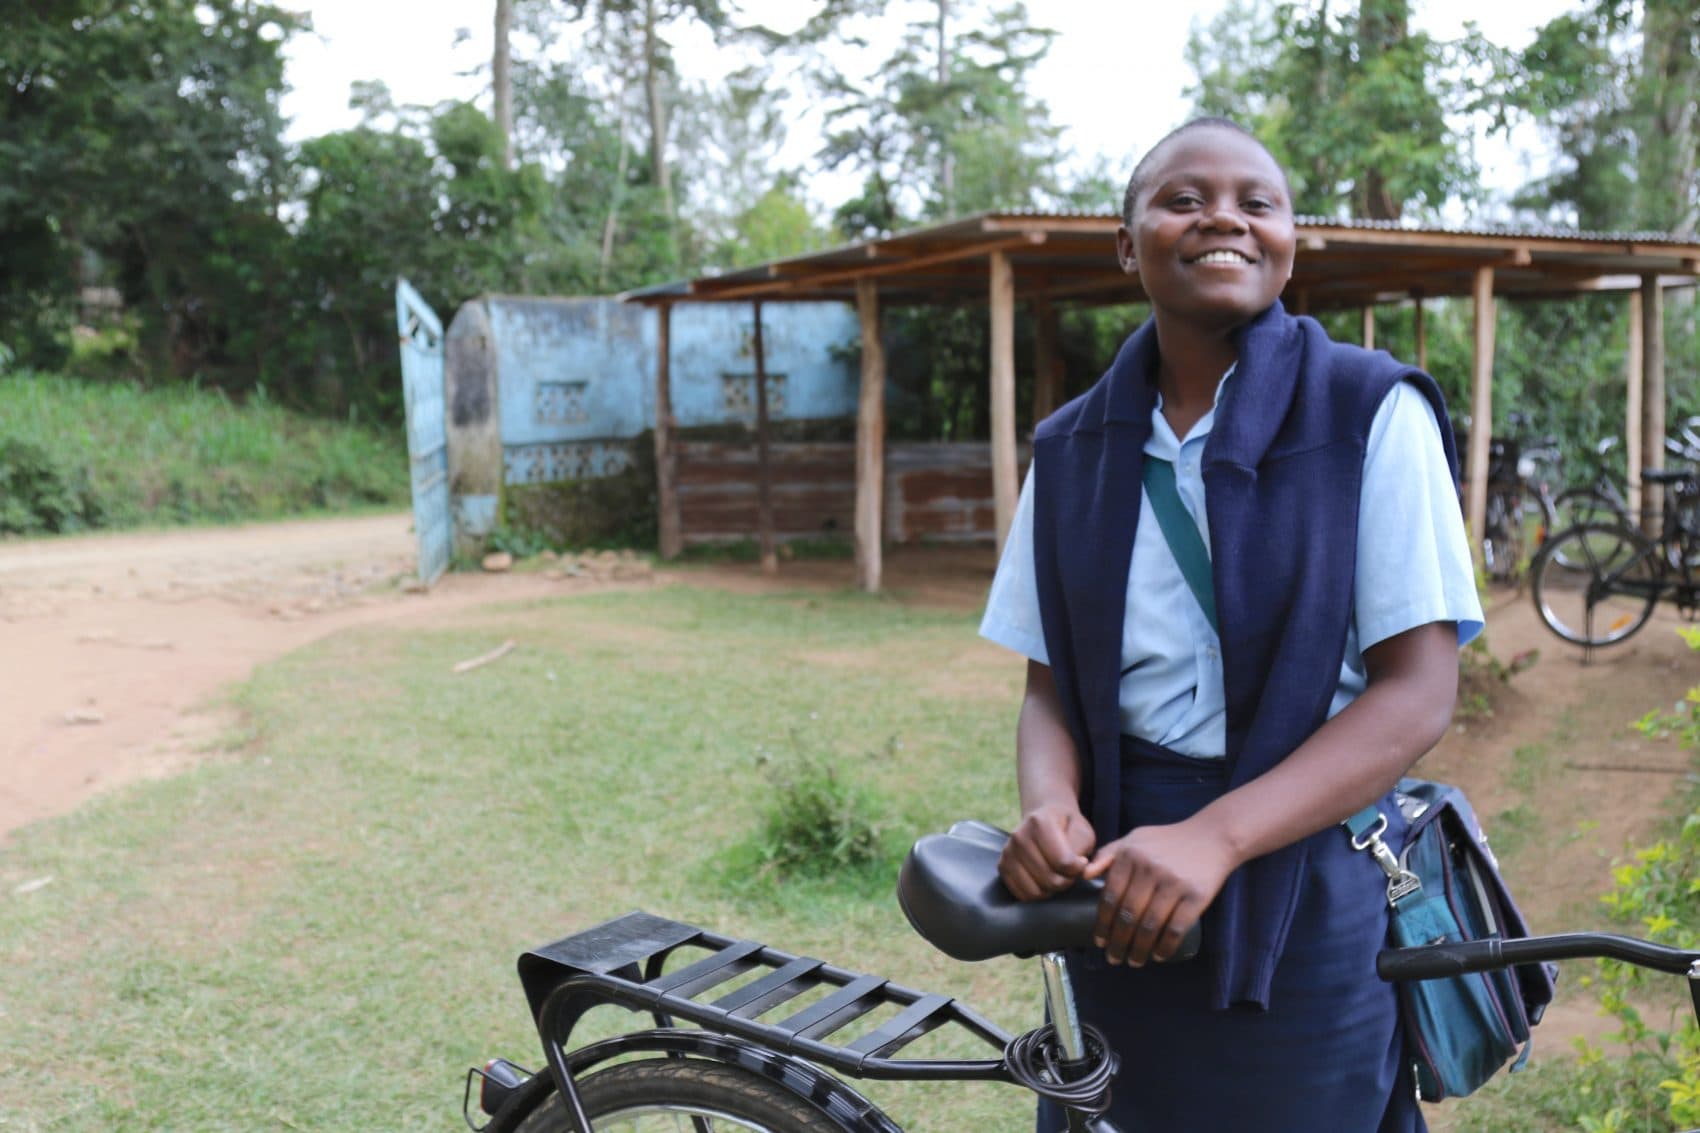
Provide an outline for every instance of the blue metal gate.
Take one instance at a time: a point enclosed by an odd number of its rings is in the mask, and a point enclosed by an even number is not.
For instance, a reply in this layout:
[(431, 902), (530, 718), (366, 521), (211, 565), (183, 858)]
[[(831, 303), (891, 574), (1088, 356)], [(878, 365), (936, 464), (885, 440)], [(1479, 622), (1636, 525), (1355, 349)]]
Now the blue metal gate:
[(444, 381), (443, 329), (440, 320), (406, 280), (397, 279), (396, 302), (404, 391), (414, 524), (418, 546), (418, 575), (429, 586), (443, 574), (449, 563), (453, 535), (448, 481)]

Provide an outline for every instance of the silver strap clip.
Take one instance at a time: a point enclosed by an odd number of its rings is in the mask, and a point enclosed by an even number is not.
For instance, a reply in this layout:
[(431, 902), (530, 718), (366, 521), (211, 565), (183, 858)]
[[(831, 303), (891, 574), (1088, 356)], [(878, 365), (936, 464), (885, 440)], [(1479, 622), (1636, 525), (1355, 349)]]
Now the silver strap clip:
[(1361, 835), (1353, 835), (1350, 842), (1355, 850), (1368, 852), (1388, 878), (1387, 898), (1390, 905), (1421, 889), (1421, 881), (1415, 874), (1404, 868), (1381, 837), (1388, 827), (1386, 816), (1378, 812), (1375, 825)]

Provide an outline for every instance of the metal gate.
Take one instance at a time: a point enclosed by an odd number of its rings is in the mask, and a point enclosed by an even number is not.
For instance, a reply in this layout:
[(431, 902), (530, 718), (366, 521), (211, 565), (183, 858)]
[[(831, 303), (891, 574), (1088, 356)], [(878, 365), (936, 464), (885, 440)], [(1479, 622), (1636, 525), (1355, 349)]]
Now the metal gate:
[(447, 467), (443, 334), (441, 321), (406, 280), (397, 279), (396, 304), (406, 415), (406, 432), (410, 466), (414, 526), (418, 545), (418, 576), (427, 586), (435, 582), (448, 567), (452, 541), (452, 525)]

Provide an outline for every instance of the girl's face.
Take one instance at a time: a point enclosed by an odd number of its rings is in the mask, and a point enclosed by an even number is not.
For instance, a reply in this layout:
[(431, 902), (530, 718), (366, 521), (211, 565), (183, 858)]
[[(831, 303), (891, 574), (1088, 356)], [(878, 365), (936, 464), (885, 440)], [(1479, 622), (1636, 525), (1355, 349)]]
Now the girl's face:
[(1163, 144), (1137, 201), (1133, 228), (1118, 229), (1118, 253), (1124, 272), (1138, 276), (1155, 310), (1212, 329), (1230, 329), (1263, 311), (1278, 297), (1292, 274), (1296, 237), (1285, 178), (1273, 159), (1255, 140), (1231, 129), (1207, 127), (1186, 131)]

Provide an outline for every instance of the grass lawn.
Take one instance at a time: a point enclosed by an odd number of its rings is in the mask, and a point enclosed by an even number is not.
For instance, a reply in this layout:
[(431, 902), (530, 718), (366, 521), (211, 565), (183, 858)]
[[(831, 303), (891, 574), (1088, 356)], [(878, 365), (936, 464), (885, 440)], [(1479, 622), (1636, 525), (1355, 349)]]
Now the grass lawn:
[[(909, 931), (890, 893), (896, 862), (912, 837), (966, 815), (1007, 823), (1014, 817), (1011, 742), (1021, 666), (975, 637), (973, 618), (852, 594), (747, 597), (680, 586), (503, 608), (437, 631), (351, 630), (265, 668), (235, 693), (247, 725), (230, 749), (189, 773), (101, 798), (68, 817), (20, 831), (0, 854), (0, 1130), (457, 1130), (463, 1071), (497, 1053), (535, 1067), (541, 1059), (513, 967), (519, 952), (636, 907), (957, 996), (1012, 1030), (1035, 1022), (1036, 981), (1015, 961), (959, 966), (933, 953)], [(884, 864), (876, 870), (781, 884), (749, 867), (775, 770), (828, 760), (846, 783), (877, 798)], [(1032, 1121), (1025, 1096), (1004, 1086), (869, 1088), (914, 1130), (1027, 1131)], [(510, 636), (520, 647), (497, 663), (455, 676), (451, 666)]]

